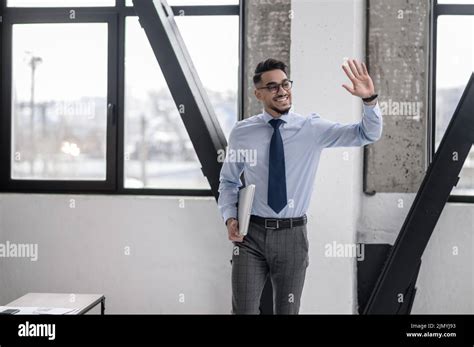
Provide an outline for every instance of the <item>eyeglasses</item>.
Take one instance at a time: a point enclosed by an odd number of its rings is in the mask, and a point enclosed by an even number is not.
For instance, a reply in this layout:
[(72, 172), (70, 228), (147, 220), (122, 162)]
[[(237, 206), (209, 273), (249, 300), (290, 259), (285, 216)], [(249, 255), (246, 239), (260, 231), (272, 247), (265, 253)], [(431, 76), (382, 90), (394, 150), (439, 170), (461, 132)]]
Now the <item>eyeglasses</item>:
[(280, 84), (273, 83), (264, 87), (257, 88), (258, 90), (262, 89), (266, 89), (270, 92), (272, 93), (276, 93), (279, 91), (280, 87), (280, 86), (286, 91), (290, 90), (292, 88), (293, 82), (294, 81), (288, 80), (287, 80)]

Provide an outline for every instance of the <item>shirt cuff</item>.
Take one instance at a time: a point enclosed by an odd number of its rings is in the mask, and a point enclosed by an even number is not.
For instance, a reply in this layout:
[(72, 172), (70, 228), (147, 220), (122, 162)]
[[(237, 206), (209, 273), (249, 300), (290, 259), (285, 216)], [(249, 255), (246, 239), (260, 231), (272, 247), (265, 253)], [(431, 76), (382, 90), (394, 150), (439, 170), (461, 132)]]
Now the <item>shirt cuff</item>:
[(223, 215), (223, 219), (225, 225), (226, 221), (230, 218), (234, 218), (237, 219), (237, 210), (236, 208), (234, 209), (230, 209), (224, 212)]
[(367, 110), (371, 110), (375, 108), (378, 104), (378, 99), (377, 102), (375, 104), (371, 105), (369, 105), (363, 102), (364, 111), (366, 108)]

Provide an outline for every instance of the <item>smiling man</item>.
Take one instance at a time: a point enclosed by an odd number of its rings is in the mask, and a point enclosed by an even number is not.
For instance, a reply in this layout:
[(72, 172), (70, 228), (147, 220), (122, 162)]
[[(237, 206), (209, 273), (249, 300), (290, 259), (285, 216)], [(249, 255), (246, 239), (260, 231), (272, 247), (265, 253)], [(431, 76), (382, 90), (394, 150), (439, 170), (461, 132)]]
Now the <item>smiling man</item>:
[[(363, 100), (364, 115), (359, 123), (343, 124), (324, 119), (315, 113), (305, 116), (292, 112), (292, 82), (286, 74), (287, 67), (283, 62), (273, 59), (268, 59), (258, 64), (253, 79), (256, 97), (263, 105), (263, 112), (239, 122), (233, 128), (229, 137), (229, 150), (255, 151), (257, 155), (256, 165), (250, 166), (246, 160), (226, 160), (221, 169), (218, 206), (228, 229), (228, 236), (234, 245), (232, 260), (232, 314), (258, 314), (261, 294), (267, 277), (271, 279), (273, 290), (273, 308), (275, 314), (298, 314), (306, 271), (309, 264), (306, 213), (309, 205), (321, 152), (324, 148), (333, 147), (363, 146), (378, 140), (382, 133), (382, 117), (373, 83), (365, 64), (351, 59), (342, 68), (353, 85), (342, 85), (347, 91)], [(242, 184), (240, 177), (243, 171), (246, 184), (254, 184), (256, 188), (248, 234), (244, 237), (239, 234), (237, 216), (238, 191)]]

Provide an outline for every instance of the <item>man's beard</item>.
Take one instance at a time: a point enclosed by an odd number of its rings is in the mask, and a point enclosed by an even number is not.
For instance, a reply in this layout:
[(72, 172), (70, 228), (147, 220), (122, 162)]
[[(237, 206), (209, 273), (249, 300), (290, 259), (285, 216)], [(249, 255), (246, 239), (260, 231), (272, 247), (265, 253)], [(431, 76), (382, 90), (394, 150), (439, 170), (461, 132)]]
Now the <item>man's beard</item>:
[(270, 107), (272, 110), (282, 115), (287, 114), (291, 108), (291, 103), (290, 106), (282, 111), (282, 110), (279, 109), (273, 106)]

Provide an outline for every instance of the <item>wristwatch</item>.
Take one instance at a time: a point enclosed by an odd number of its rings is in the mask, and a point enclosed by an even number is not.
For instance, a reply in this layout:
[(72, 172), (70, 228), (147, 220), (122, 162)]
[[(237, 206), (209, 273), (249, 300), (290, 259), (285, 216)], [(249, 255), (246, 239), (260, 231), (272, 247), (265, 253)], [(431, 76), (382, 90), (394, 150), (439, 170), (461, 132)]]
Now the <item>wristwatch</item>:
[(375, 94), (371, 96), (366, 98), (362, 98), (363, 102), (370, 102), (374, 100), (378, 97), (378, 94)]

